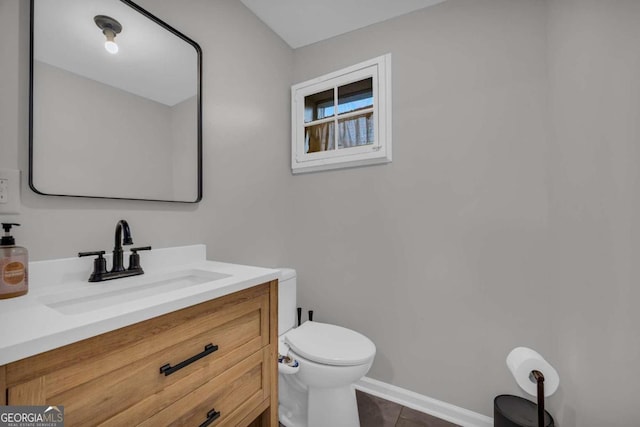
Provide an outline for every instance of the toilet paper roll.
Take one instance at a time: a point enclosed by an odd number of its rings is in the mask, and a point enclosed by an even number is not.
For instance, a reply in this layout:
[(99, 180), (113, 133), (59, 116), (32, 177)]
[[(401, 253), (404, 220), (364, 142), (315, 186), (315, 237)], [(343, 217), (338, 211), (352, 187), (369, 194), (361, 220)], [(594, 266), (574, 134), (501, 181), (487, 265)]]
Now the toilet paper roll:
[(556, 370), (538, 353), (530, 348), (522, 347), (517, 347), (512, 350), (507, 357), (506, 362), (509, 369), (520, 387), (526, 392), (534, 396), (537, 396), (537, 383), (531, 376), (532, 370), (539, 370), (544, 376), (544, 389), (546, 398), (551, 395), (557, 390), (559, 383), (559, 376)]

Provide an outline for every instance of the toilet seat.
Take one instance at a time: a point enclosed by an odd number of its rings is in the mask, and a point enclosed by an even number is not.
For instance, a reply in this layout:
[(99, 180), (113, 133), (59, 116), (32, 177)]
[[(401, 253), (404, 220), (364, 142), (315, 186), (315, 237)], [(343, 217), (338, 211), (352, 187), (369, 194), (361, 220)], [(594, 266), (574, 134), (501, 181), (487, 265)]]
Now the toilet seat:
[(295, 353), (313, 362), (336, 366), (351, 366), (360, 365), (368, 362), (374, 357), (376, 349), (372, 341), (360, 333), (339, 326), (312, 321), (308, 321), (285, 334), (285, 341)]

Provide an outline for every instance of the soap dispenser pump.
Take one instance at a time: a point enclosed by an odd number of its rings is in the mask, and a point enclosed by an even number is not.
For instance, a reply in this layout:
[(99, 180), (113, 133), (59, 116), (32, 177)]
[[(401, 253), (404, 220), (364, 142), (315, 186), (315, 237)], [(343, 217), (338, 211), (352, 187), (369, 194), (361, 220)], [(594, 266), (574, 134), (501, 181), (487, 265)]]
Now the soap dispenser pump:
[(16, 246), (14, 237), (10, 234), (11, 226), (18, 226), (21, 224), (11, 223), (1, 223), (5, 233), (0, 240), (0, 299), (12, 298), (26, 294), (28, 291), (28, 251), (25, 247)]

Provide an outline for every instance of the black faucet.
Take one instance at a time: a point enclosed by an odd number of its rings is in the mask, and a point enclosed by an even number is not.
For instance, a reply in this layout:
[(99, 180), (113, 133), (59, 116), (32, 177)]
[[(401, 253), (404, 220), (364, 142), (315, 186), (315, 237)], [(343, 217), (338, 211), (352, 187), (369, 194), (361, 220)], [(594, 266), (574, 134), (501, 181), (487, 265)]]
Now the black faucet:
[(119, 278), (145, 274), (140, 264), (140, 256), (137, 251), (152, 250), (151, 246), (132, 248), (129, 263), (129, 268), (125, 269), (123, 263), (123, 245), (132, 245), (133, 243), (129, 226), (125, 219), (118, 221), (115, 231), (115, 243), (113, 251), (113, 263), (111, 271), (107, 271), (106, 265), (106, 261), (103, 257), (106, 251), (81, 252), (77, 255), (80, 257), (89, 256), (98, 256), (94, 261), (94, 269), (89, 278), (89, 282), (97, 282)]
[(113, 263), (112, 272), (118, 272), (125, 271), (123, 264), (123, 252), (122, 245), (132, 245), (133, 243), (129, 226), (126, 220), (122, 219), (117, 224), (115, 230), (115, 242), (113, 252)]

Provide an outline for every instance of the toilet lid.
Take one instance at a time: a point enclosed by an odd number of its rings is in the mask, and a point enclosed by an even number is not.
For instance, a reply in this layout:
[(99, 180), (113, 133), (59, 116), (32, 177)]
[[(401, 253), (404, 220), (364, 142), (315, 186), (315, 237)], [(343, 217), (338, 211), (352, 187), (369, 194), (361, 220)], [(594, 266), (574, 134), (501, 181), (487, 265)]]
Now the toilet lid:
[(363, 335), (349, 329), (333, 325), (313, 321), (309, 321), (290, 331), (285, 336), (285, 341), (295, 353), (312, 361), (329, 365), (348, 366), (363, 364), (369, 361), (375, 354), (376, 348), (372, 341)]

